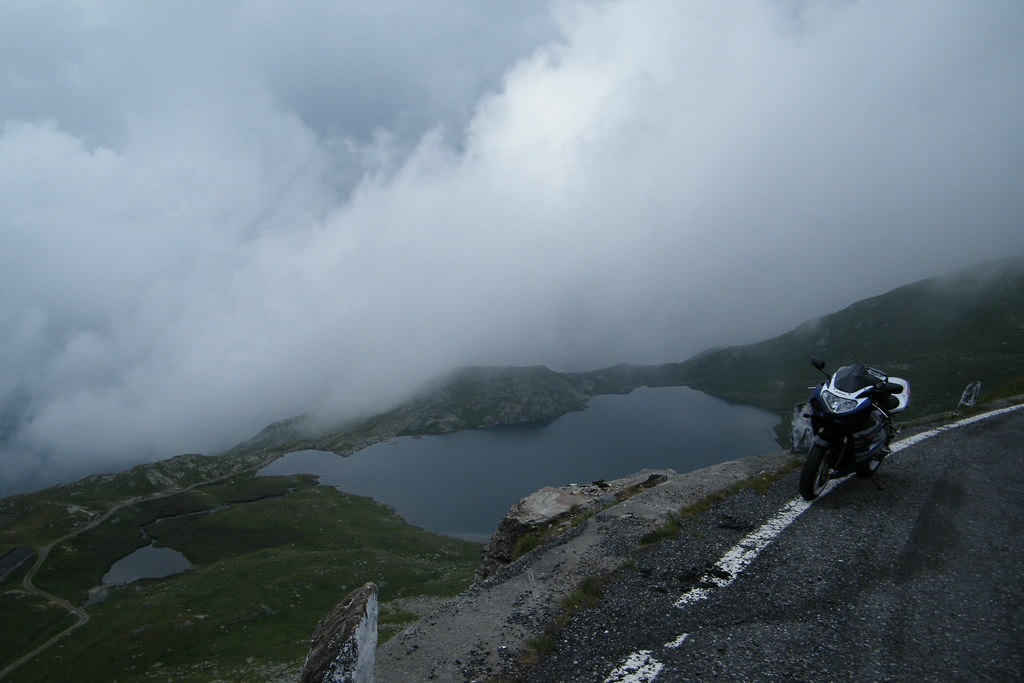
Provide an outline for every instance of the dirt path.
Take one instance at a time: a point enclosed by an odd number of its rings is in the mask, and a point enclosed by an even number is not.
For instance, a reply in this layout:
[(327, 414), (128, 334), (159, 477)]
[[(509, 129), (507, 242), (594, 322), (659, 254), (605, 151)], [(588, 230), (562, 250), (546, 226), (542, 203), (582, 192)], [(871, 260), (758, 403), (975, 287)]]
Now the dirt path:
[(221, 482), (251, 471), (257, 471), (267, 465), (267, 460), (214, 478), (193, 483), (185, 487), (162, 491), (145, 496), (133, 497), (119, 502), (84, 526), (43, 546), (35, 548), (38, 557), (23, 579), (22, 585), (26, 591), (66, 610), (77, 618), (76, 622), (44, 643), (0, 670), (0, 680), (89, 622), (90, 616), (87, 611), (70, 603), (69, 601), (42, 590), (34, 584), (34, 578), (45, 562), (53, 548), (79, 535), (92, 530), (105, 522), (118, 511), (130, 506), (190, 491), (198, 487)]

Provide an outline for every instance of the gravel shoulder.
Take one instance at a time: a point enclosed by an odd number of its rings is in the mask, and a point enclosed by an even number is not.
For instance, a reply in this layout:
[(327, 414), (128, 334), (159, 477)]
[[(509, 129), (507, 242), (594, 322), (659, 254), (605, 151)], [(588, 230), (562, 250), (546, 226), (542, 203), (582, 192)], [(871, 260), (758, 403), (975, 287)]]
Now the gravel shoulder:
[(597, 606), (577, 613), (558, 633), (553, 652), (536, 665), (507, 678), (526, 681), (618, 681), (883, 680), (888, 681), (1019, 680), (1024, 664), (1021, 569), (1024, 565), (1024, 462), (1019, 445), (1024, 437), (1024, 409), (941, 432), (893, 455), (880, 470), (876, 480), (851, 476), (805, 510), (742, 574), (697, 602), (678, 600), (700, 582), (723, 552), (763, 524), (784, 501), (795, 498), (797, 471), (786, 474), (764, 495), (743, 491), (719, 502), (685, 526), (682, 533), (644, 551), (627, 571), (618, 572)]
[(516, 671), (519, 653), (531, 639), (540, 636), (561, 612), (559, 601), (574, 591), (583, 579), (607, 574), (635, 556), (641, 537), (666, 523), (672, 513), (753, 477), (776, 471), (792, 462), (795, 456), (784, 451), (732, 461), (682, 475), (669, 471), (667, 481), (604, 510), (553, 541), (539, 547), (461, 595), (443, 604), (382, 646), (376, 654), (376, 680), (400, 683), (407, 681), (483, 681)]

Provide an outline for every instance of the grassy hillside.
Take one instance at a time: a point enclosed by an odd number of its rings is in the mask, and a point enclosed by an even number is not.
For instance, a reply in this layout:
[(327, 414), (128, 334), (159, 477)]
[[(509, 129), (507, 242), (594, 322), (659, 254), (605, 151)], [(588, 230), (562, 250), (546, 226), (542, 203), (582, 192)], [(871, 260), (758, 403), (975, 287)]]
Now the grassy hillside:
[(711, 350), (682, 363), (632, 370), (633, 377), (649, 384), (684, 384), (723, 398), (786, 413), (794, 403), (805, 400), (808, 387), (821, 379), (808, 362), (811, 354), (824, 358), (830, 368), (860, 361), (911, 381), (912, 407), (909, 416), (954, 410), (966, 385), (974, 379), (983, 383), (983, 400), (1024, 391), (1024, 258), (1014, 258), (915, 283), (855, 304), (839, 312), (806, 323), (787, 334), (755, 344)]
[(590, 373), (560, 373), (543, 366), (521, 367), (472, 367), (461, 368), (430, 383), (415, 396), (397, 407), (354, 423), (344, 423), (330, 427), (316, 427), (308, 416), (302, 416), (270, 425), (255, 437), (231, 450), (228, 455), (251, 456), (285, 450), (317, 449), (346, 455), (393, 437), (442, 434), (463, 430), (549, 421), (572, 411), (584, 410), (590, 396), (613, 393), (627, 393), (640, 385), (627, 379)]
[(908, 418), (954, 410), (966, 385), (975, 379), (983, 382), (982, 400), (1024, 392), (1024, 256), (987, 264), (908, 285), (805, 324), (787, 334), (755, 344), (710, 350), (686, 361), (655, 366), (620, 365), (579, 374), (555, 372), (547, 368), (465, 368), (443, 378), (400, 407), (356, 423), (319, 431), (314, 437), (307, 417), (274, 424), (233, 452), (253, 454), (254, 449), (313, 448), (347, 454), (393, 436), (442, 433), (466, 429), (551, 419), (584, 407), (589, 396), (630, 391), (639, 386), (689, 386), (724, 399), (764, 408), (788, 418), (793, 405), (806, 399), (809, 386), (821, 380), (808, 361), (811, 355), (823, 357), (831, 368), (860, 361), (911, 381), (912, 401)]
[[(832, 367), (860, 361), (908, 379), (914, 392), (910, 417), (953, 410), (967, 382), (981, 380), (983, 400), (1024, 392), (1024, 258), (1014, 258), (902, 287), (758, 344), (712, 350), (685, 361), (656, 366), (622, 365), (582, 374), (557, 373), (546, 368), (466, 368), (442, 378), (407, 403), (361, 422), (315, 431), (310, 417), (286, 419), (219, 457), (184, 455), (115, 475), (93, 476), (75, 484), (0, 500), (0, 553), (17, 546), (54, 547), (33, 581), (37, 587), (80, 606), (113, 562), (152, 540), (183, 552), (196, 566), (184, 574), (110, 590), (105, 602), (89, 603), (90, 622), (10, 676), (11, 681), (58, 681), (73, 671), (77, 680), (256, 680), (300, 666), (315, 623), (349, 591), (370, 580), (380, 584), (384, 637), (411, 615), (402, 611), (402, 598), (456, 593), (468, 586), (479, 559), (479, 546), (410, 528), (388, 508), (300, 477), (254, 479), (253, 472), (287, 451), (312, 447), (346, 454), (387, 438), (553, 419), (569, 411), (583, 409), (590, 395), (627, 392), (638, 386), (686, 385), (720, 397), (786, 414), (820, 378), (807, 359), (818, 354)], [(21, 587), (28, 568), (22, 568), (0, 587), (0, 668), (75, 622), (68, 612)]]
[[(87, 609), (90, 622), (6, 677), (11, 681), (63, 681), (71, 670), (80, 681), (240, 681), (263, 680), (275, 672), (295, 672), (302, 665), (315, 624), (347, 593), (368, 581), (377, 582), (381, 592), (381, 635), (384, 639), (413, 617), (401, 607), (405, 597), (455, 595), (469, 586), (480, 556), (480, 545), (432, 534), (409, 525), (388, 508), (369, 499), (344, 494), (332, 487), (317, 486), (311, 477), (255, 477), (245, 472), (184, 490), (154, 489), (147, 465), (121, 475), (91, 478), (73, 485), (4, 500), (0, 513), (0, 552), (22, 543), (42, 546), (58, 540), (34, 580), (35, 586)], [(74, 622), (68, 613), (23, 588), (26, 567), (0, 585), (0, 669)], [(151, 541), (183, 552), (195, 566), (183, 574), (108, 589), (105, 600), (88, 599), (114, 561)], [(114, 513), (92, 529), (87, 523), (113, 507)], [(165, 462), (156, 465), (164, 474), (172, 471)]]
[[(300, 417), (275, 423), (253, 438), (217, 458), (187, 454), (113, 475), (91, 476), (75, 484), (0, 500), (0, 553), (20, 545), (53, 549), (34, 578), (34, 586), (88, 610), (90, 622), (9, 676), (11, 681), (56, 681), (70, 666), (80, 680), (263, 680), (271, 673), (300, 667), (316, 622), (350, 591), (370, 580), (380, 586), (382, 639), (413, 616), (402, 609), (405, 599), (456, 594), (469, 586), (480, 557), (480, 546), (413, 528), (387, 508), (368, 499), (351, 496), (302, 477), (252, 477), (263, 465), (291, 449), (316, 448), (346, 453), (398, 435), (443, 433), (457, 430), (553, 419), (571, 410), (582, 410), (590, 394), (627, 389), (610, 380), (597, 387), (591, 379), (537, 368), (465, 368), (440, 379), (410, 401), (383, 414), (310, 437), (310, 418)], [(3, 584), (0, 604), (0, 669), (73, 622), (67, 613), (22, 588), (23, 570)], [(115, 561), (152, 541), (180, 551), (196, 566), (185, 574), (113, 588), (103, 602), (90, 601), (90, 593)]]

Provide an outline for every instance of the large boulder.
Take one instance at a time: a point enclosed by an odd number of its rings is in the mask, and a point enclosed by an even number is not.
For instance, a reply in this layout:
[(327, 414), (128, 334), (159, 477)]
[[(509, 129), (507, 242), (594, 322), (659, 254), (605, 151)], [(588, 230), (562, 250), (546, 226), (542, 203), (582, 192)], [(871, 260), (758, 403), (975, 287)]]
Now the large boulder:
[(959, 410), (974, 408), (977, 404), (978, 399), (981, 391), (981, 382), (976, 379), (967, 385), (963, 392), (957, 408)]
[(530, 540), (537, 544), (557, 535), (571, 525), (574, 517), (598, 511), (630, 496), (640, 490), (666, 482), (668, 474), (675, 474), (670, 470), (657, 471), (645, 470), (629, 477), (609, 482), (603, 480), (584, 485), (572, 484), (558, 488), (545, 487), (522, 499), (506, 514), (483, 552), (481, 564), (476, 574), (476, 580), (482, 581), (513, 561), (531, 546)]
[(476, 576), (478, 581), (486, 578), (515, 559), (522, 547), (519, 542), (528, 537), (539, 535), (544, 527), (554, 524), (569, 517), (576, 511), (588, 503), (588, 497), (567, 492), (557, 488), (545, 487), (521, 500), (503, 518), (488, 544), (483, 551), (482, 561)]
[(377, 643), (378, 589), (374, 583), (368, 583), (347, 596), (318, 624), (311, 641), (311, 646), (300, 679), (301, 683), (373, 683), (375, 656)]
[(791, 424), (791, 452), (795, 454), (807, 453), (813, 443), (814, 438), (811, 425), (810, 418), (805, 416), (809, 411), (809, 405), (806, 403), (801, 403), (794, 406)]

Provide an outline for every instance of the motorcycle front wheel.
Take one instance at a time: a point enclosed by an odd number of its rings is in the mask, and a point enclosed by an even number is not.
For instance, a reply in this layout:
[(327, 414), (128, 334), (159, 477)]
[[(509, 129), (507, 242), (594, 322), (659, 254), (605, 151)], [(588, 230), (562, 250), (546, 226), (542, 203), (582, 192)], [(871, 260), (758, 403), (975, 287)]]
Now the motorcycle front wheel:
[(808, 453), (807, 459), (801, 473), (799, 484), (799, 490), (802, 497), (808, 501), (816, 499), (824, 489), (830, 478), (831, 472), (831, 457), (826, 457), (831, 455), (832, 448), (825, 448), (816, 444), (811, 447)]

